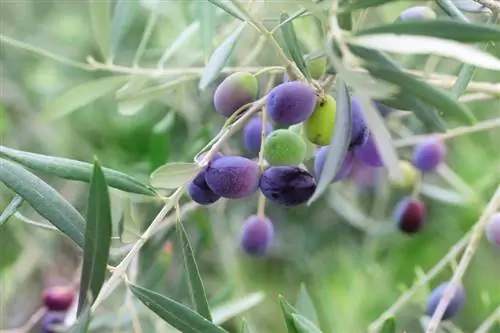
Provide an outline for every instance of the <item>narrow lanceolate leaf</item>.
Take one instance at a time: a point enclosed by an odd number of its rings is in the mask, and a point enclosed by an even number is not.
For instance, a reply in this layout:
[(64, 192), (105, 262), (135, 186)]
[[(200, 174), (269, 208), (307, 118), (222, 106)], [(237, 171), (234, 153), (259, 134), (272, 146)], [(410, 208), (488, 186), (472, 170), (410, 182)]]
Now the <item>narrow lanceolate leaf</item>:
[(477, 2), (473, 0), (452, 0), (452, 1), (458, 9), (468, 12), (475, 13), (482, 12), (486, 12), (490, 10), (484, 5)]
[(132, 292), (142, 303), (173, 327), (184, 333), (228, 333), (224, 329), (212, 323), (194, 311), (179, 303), (171, 299), (154, 292), (133, 284), (129, 284), (129, 287)]
[(83, 218), (73, 206), (60, 195), (57, 191), (42, 180), (16, 163), (0, 158), (0, 181), (30, 204), (33, 208), (36, 211), (74, 241), (77, 245), (83, 248), (85, 222)]
[(323, 170), (317, 184), (316, 190), (308, 202), (309, 205), (319, 198), (326, 190), (339, 169), (340, 169), (343, 159), (346, 154), (350, 140), (352, 116), (350, 110), (351, 109), (349, 92), (344, 82), (341, 78), (337, 78), (337, 97), (336, 95), (337, 112), (335, 120), (334, 129), (328, 149)]
[(197, 311), (201, 315), (208, 320), (212, 322), (212, 319), (205, 291), (195, 258), (193, 250), (186, 231), (181, 221), (178, 221), (176, 226), (179, 234), (183, 253), (184, 264), (188, 278), (188, 284), (191, 297)]
[(218, 7), (230, 15), (242, 21), (244, 21), (244, 19), (241, 14), (241, 13), (237, 12), (239, 11), (233, 7), (227, 2), (221, 1), (223, 0), (208, 0), (209, 2)]
[[(0, 156), (6, 157), (31, 169), (49, 174), (66, 179), (79, 181), (90, 182), (91, 177), (93, 170), (93, 164), (76, 160), (46, 155), (37, 154), (13, 149), (4, 146), (0, 146)], [(109, 186), (128, 192), (151, 196), (155, 196), (156, 192), (148, 186), (128, 175), (112, 169), (103, 168), (106, 179)]]
[(215, 308), (212, 312), (213, 322), (216, 324), (221, 324), (232, 318), (237, 316), (247, 311), (261, 303), (265, 297), (264, 293), (259, 292), (244, 296), (241, 298), (221, 305)]
[(216, 49), (210, 58), (207, 65), (204, 69), (202, 76), (199, 83), (199, 89), (203, 90), (217, 77), (229, 58), (236, 44), (246, 25), (246, 22), (243, 22), (232, 34), (228, 36), (224, 42)]
[(378, 151), (383, 162), (388, 171), (389, 176), (392, 180), (399, 181), (403, 180), (403, 174), (400, 167), (399, 160), (396, 149), (393, 144), (391, 136), (386, 126), (382, 117), (369, 98), (360, 94), (357, 95), (362, 106), (363, 115), (366, 121)]
[(44, 107), (41, 113), (42, 117), (51, 119), (63, 117), (103, 96), (116, 90), (126, 82), (130, 78), (127, 76), (113, 76), (99, 79), (82, 84), (68, 91), (62, 95), (51, 101)]
[(86, 222), (84, 252), (78, 307), (77, 313), (80, 314), (83, 310), (85, 305), (90, 306), (99, 293), (105, 279), (110, 246), (111, 241), (112, 227), (110, 204), (108, 189), (104, 174), (97, 159), (94, 165), (88, 196)]
[(322, 333), (320, 329), (313, 323), (305, 317), (298, 314), (292, 314), (292, 318), (295, 326), (296, 327), (298, 332), (301, 333)]
[(314, 304), (304, 284), (302, 282), (300, 289), (296, 305), (297, 312), (309, 320), (318, 327), (319, 321)]
[(110, 16), (111, 10), (111, 0), (89, 0), (90, 13), (92, 28), (95, 40), (99, 47), (101, 51), (104, 58), (108, 59), (110, 52), (111, 20)]
[[(11, 201), (0, 215), (0, 227), (13, 215), (14, 215), (22, 204), (23, 203), (23, 199), (20, 195), (16, 195)], [(1, 159), (0, 162), (1, 164)]]
[(396, 333), (396, 320), (394, 316), (391, 317), (385, 321), (380, 331), (380, 333)]
[(242, 320), (242, 326), (240, 332), (243, 333), (250, 333), (250, 329), (249, 329), (247, 321), (246, 321), (244, 317)]
[(345, 1), (341, 2), (339, 9), (340, 12), (346, 13), (362, 9), (366, 9), (372, 7), (378, 6), (391, 2), (395, 1), (393, 0), (352, 0), (350, 1)]
[[(414, 78), (403, 72), (390, 58), (378, 51), (362, 47), (350, 45), (350, 48), (353, 53), (363, 59), (367, 64), (379, 66), (383, 68), (397, 72), (396, 76), (400, 76), (409, 77), (404, 80), (399, 80), (394, 77), (387, 78), (401, 87), (400, 92), (391, 98), (404, 107), (403, 109), (413, 111), (416, 117), (423, 122), (425, 126), (432, 130), (442, 132), (446, 131), (446, 125), (444, 121), (436, 110), (429, 107), (416, 97), (414, 88), (417, 83), (413, 82), (411, 83), (411, 87), (403, 84), (406, 80)], [(423, 96), (423, 98), (428, 98), (428, 96)]]
[(138, 0), (117, 0), (115, 4), (113, 16), (111, 24), (111, 52), (114, 57), (117, 54), (120, 44), (131, 25), (134, 19), (134, 15), (137, 11), (138, 7)]
[(440, 19), (438, 20), (417, 20), (399, 21), (388, 24), (380, 25), (357, 31), (356, 35), (360, 36), (363, 35), (384, 34), (388, 33), (392, 34), (415, 35), (435, 37), (469, 43), (474, 42), (496, 41), (500, 40), (500, 27), (493, 25), (482, 23), (470, 23), (446, 19)]
[(90, 309), (91, 308), (87, 307), (82, 312), (75, 323), (65, 332), (70, 333), (87, 333), (89, 329), (89, 325), (91, 320), (91, 314)]
[(291, 17), (287, 14), (283, 12), (280, 16), (280, 22), (284, 22), (288, 20), (290, 20), (287, 23), (282, 24), (281, 29), (282, 36), (285, 44), (286, 50), (288, 54), (295, 63), (298, 68), (307, 79), (311, 79), (310, 73), (306, 63), (304, 59), (304, 53), (301, 48), (298, 40), (294, 30), (293, 22), (289, 18)]
[(298, 312), (297, 311), (283, 296), (279, 295), (278, 298), (284, 319), (287, 330), (288, 333), (302, 333), (296, 328), (295, 323), (293, 319), (293, 314)]
[(374, 76), (382, 80), (397, 84), (403, 89), (411, 89), (411, 93), (429, 105), (433, 106), (443, 114), (461, 121), (466, 124), (472, 124), (476, 123), (476, 119), (470, 110), (463, 104), (461, 104), (446, 91), (438, 87), (432, 86), (424, 81), (403, 72), (397, 69), (384, 68), (376, 66), (366, 65), (365, 68)]
[(297, 18), (302, 16), (308, 13), (307, 9), (304, 8), (297, 11), (297, 12), (293, 14), (283, 21), (282, 21), (272, 30), (276, 30), (280, 28), (284, 25), (290, 22), (291, 22)]
[(353, 37), (349, 42), (353, 44), (383, 51), (404, 54), (435, 54), (443, 57), (447, 57), (482, 68), (500, 71), (500, 60), (492, 55), (468, 45), (454, 41), (441, 38), (421, 36), (386, 34), (377, 34)]
[(200, 33), (201, 31), (200, 37), (203, 47), (204, 57), (207, 61), (213, 50), (213, 40), (215, 33), (216, 26), (215, 13), (215, 9), (217, 8), (207, 1), (199, 1), (199, 9)]
[(183, 185), (194, 178), (200, 169), (199, 165), (195, 163), (169, 163), (162, 166), (157, 169), (152, 173), (150, 178), (150, 182), (152, 186), (157, 188), (174, 189), (179, 187)]

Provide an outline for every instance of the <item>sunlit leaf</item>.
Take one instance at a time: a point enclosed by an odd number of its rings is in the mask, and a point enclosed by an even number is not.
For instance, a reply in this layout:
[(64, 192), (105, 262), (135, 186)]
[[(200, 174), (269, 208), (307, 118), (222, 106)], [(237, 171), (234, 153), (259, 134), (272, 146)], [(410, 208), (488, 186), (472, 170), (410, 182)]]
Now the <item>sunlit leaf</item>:
[(113, 16), (111, 24), (111, 51), (113, 56), (117, 54), (120, 44), (131, 25), (134, 19), (134, 15), (138, 9), (138, 0), (117, 0), (115, 4)]
[(84, 234), (85, 222), (83, 218), (74, 207), (59, 194), (56, 190), (39, 178), (16, 163), (0, 158), (0, 181), (30, 204), (33, 208), (36, 211), (69, 237), (79, 246), (83, 248), (84, 242)]
[(457, 8), (463, 11), (474, 13), (481, 12), (485, 12), (489, 11), (487, 7), (484, 5), (477, 2), (473, 0), (451, 0), (455, 5)]
[(195, 163), (168, 163), (155, 170), (151, 175), (150, 180), (151, 185), (157, 188), (174, 189), (179, 187), (183, 185), (192, 179), (196, 176), (200, 169), (199, 165)]
[(292, 314), (293, 322), (299, 333), (322, 333), (321, 331), (316, 325), (306, 318), (298, 314)]
[(463, 42), (472, 42), (495, 41), (500, 40), (500, 27), (491, 24), (481, 23), (470, 23), (447, 19), (440, 19), (438, 20), (417, 20), (399, 21), (389, 24), (379, 25), (356, 31), (356, 35), (360, 36), (365, 35), (382, 34), (391, 33), (389, 34), (414, 35), (435, 37)]
[[(16, 195), (10, 202), (0, 215), (0, 227), (13, 215), (15, 214), (24, 201), (22, 197), (18, 195)], [(0, 162), (1, 164), (1, 159)]]
[(240, 19), (238, 20), (244, 21), (244, 19), (240, 13), (238, 13), (238, 11), (228, 3), (221, 0), (208, 0), (209, 2), (218, 7), (235, 18)]
[[(185, 28), (182, 32), (169, 46), (165, 51), (159, 61), (158, 64), (159, 67), (163, 67), (165, 63), (167, 63), (175, 53), (181, 49), (195, 34), (196, 32), (200, 30), (200, 21), (195, 21)], [(199, 3), (205, 7), (215, 8), (208, 3), (204, 1)], [(204, 39), (202, 43), (205, 43)]]
[(500, 71), (500, 59), (471, 46), (454, 41), (433, 37), (406, 35), (384, 34), (376, 34), (374, 35), (359, 36), (351, 39), (350, 43), (382, 51), (404, 54), (435, 54), (443, 57), (447, 57), (482, 68)]
[(107, 60), (110, 54), (111, 40), (111, 0), (89, 0), (91, 22), (93, 31), (94, 37), (101, 51), (104, 58)]
[(296, 327), (293, 318), (293, 314), (297, 313), (297, 311), (283, 296), (279, 295), (278, 298), (284, 319), (285, 323), (288, 333), (302, 333)]
[(298, 68), (306, 78), (311, 79), (310, 73), (306, 63), (304, 59), (304, 53), (299, 44), (299, 42), (295, 33), (292, 20), (289, 20), (290, 16), (283, 12), (280, 16), (280, 22), (284, 22), (288, 20), (288, 23), (283, 23), (280, 27), (287, 52)]
[(283, 21), (282, 21), (272, 30), (276, 30), (280, 28), (284, 25), (290, 22), (291, 22), (297, 18), (303, 16), (308, 13), (307, 9), (300, 9), (295, 13), (293, 14)]
[(232, 318), (237, 316), (247, 311), (261, 303), (265, 297), (264, 293), (260, 292), (246, 295), (236, 300), (228, 302), (217, 307), (212, 311), (213, 322), (216, 324), (221, 324), (227, 321)]
[(94, 166), (88, 195), (83, 260), (82, 274), (80, 281), (80, 289), (77, 314), (79, 314), (84, 310), (84, 306), (90, 306), (99, 293), (106, 276), (112, 230), (112, 224), (109, 193), (104, 173), (101, 168), (99, 163), (96, 159)]
[(187, 275), (190, 294), (193, 302), (198, 313), (211, 322), (212, 319), (205, 291), (195, 258), (193, 250), (186, 231), (183, 226), (181, 221), (177, 221), (176, 227), (180, 236), (180, 241), (183, 253), (184, 265)]
[(199, 83), (199, 89), (203, 90), (217, 77), (229, 58), (236, 44), (246, 25), (246, 22), (242, 22), (239, 26), (231, 35), (227, 37), (225, 41), (219, 46), (216, 49), (210, 58), (207, 65), (204, 69), (202, 76)]
[(133, 294), (145, 305), (160, 317), (172, 326), (184, 333), (228, 333), (225, 330), (214, 324), (213, 324), (202, 316), (179, 303), (171, 299), (136, 285), (130, 284), (128, 285)]
[(326, 190), (339, 169), (340, 169), (343, 159), (347, 151), (350, 140), (352, 116), (350, 110), (350, 95), (344, 82), (341, 78), (337, 78), (337, 94), (336, 99), (337, 111), (335, 119), (334, 131), (330, 140), (330, 144), (328, 148), (324, 166), (317, 184), (316, 190), (307, 203), (309, 205), (319, 198)]
[[(13, 149), (4, 146), (0, 146), (0, 156), (6, 157), (27, 167), (34, 170), (39, 171), (69, 180), (75, 180), (79, 181), (90, 182), (91, 177), (93, 170), (93, 165), (90, 163), (64, 158), (27, 152)], [(155, 196), (156, 192), (147, 185), (124, 173), (111, 169), (103, 168), (106, 179), (109, 186), (128, 192), (151, 196)]]
[(242, 326), (240, 332), (241, 333), (250, 333), (250, 329), (249, 329), (247, 321), (243, 318), (242, 322)]
[(111, 76), (84, 83), (68, 91), (46, 104), (43, 109), (41, 115), (42, 117), (51, 119), (66, 116), (77, 109), (86, 105), (107, 94), (116, 90), (130, 79), (128, 76)]
[(318, 327), (319, 321), (314, 304), (307, 290), (306, 286), (302, 282), (300, 289), (296, 305), (297, 312), (309, 320)]

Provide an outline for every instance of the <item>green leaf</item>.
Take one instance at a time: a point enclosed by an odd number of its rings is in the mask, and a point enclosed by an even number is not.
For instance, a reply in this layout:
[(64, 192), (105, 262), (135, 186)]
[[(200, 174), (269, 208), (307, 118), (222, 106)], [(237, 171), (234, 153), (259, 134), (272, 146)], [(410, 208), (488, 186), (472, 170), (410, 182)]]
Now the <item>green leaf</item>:
[(116, 90), (131, 78), (128, 76), (113, 76), (102, 78), (82, 84), (68, 91), (62, 95), (51, 101), (43, 108), (41, 116), (47, 119), (51, 119), (63, 117), (103, 96)]
[(367, 96), (356, 93), (362, 107), (363, 115), (366, 121), (378, 151), (383, 162), (388, 171), (389, 177), (393, 180), (398, 181), (402, 181), (403, 177), (403, 174), (400, 167), (399, 159), (390, 134), (388, 128), (387, 128), (381, 115)]
[(36, 211), (74, 241), (77, 245), (83, 248), (84, 242), (84, 234), (85, 222), (83, 218), (73, 206), (60, 195), (57, 191), (42, 180), (18, 164), (4, 159), (0, 159), (0, 181), (30, 204), (33, 208)]
[(337, 81), (337, 94), (336, 98), (337, 112), (335, 120), (334, 130), (330, 140), (323, 170), (317, 184), (316, 190), (307, 203), (309, 205), (318, 199), (326, 190), (342, 164), (344, 156), (346, 155), (350, 140), (352, 116), (350, 110), (350, 97), (347, 87), (342, 79), (338, 76)]
[(286, 50), (290, 57), (294, 61), (298, 68), (306, 78), (310, 80), (311, 78), (310, 72), (304, 59), (304, 54), (300, 47), (299, 42), (297, 38), (294, 30), (293, 23), (289, 18), (289, 14), (283, 13), (280, 16), (280, 22), (284, 22), (288, 20), (288, 22), (282, 24), (280, 28), (283, 38), (285, 45)]
[(210, 58), (207, 65), (205, 67), (200, 80), (199, 85), (199, 89), (203, 90), (217, 77), (229, 58), (236, 44), (246, 25), (246, 22), (242, 22), (239, 26), (232, 34), (228, 36), (224, 42), (218, 47), (216, 49)]
[(245, 318), (242, 319), (242, 324), (240, 332), (243, 333), (250, 333), (250, 328), (249, 330), (248, 324)]
[(380, 25), (357, 31), (356, 34), (357, 36), (389, 33), (394, 34), (427, 36), (453, 40), (466, 43), (477, 42), (496, 41), (500, 41), (500, 28), (494, 25), (482, 23), (470, 23), (446, 19), (439, 19), (437, 20), (417, 20), (399, 21), (388, 24)]
[[(422, 101), (429, 100), (428, 92), (431, 91), (432, 95), (443, 93), (422, 81), (418, 80), (412, 76), (403, 72), (394, 62), (380, 52), (361, 47), (351, 46), (351, 51), (364, 60), (374, 68), (378, 67), (390, 70), (395, 76), (385, 75), (386, 78), (395, 84), (399, 85), (401, 89), (398, 94), (394, 97), (399, 103), (406, 105), (406, 110), (413, 110), (416, 117), (428, 127), (434, 130), (446, 132), (446, 125), (438, 112), (427, 107), (417, 98), (422, 98)], [(457, 112), (464, 113), (464, 107), (455, 102), (453, 109), (461, 111)], [(426, 85), (423, 91), (414, 87), (420, 85)], [(375, 77), (377, 73), (372, 73)], [(440, 99), (444, 99), (441, 95)]]
[(183, 185), (194, 178), (201, 168), (198, 164), (194, 163), (168, 163), (156, 169), (152, 174), (151, 173), (150, 182), (152, 186), (158, 188), (175, 189)]
[(287, 303), (286, 299), (281, 295), (279, 295), (278, 298), (285, 322), (287, 329), (288, 333), (302, 333), (296, 327), (293, 318), (293, 314), (298, 312), (297, 311), (288, 301)]
[(217, 324), (221, 324), (227, 321), (232, 318), (237, 316), (261, 303), (265, 297), (264, 293), (260, 292), (257, 292), (252, 294), (246, 295), (237, 300), (228, 302), (217, 307), (212, 311), (213, 322)]
[(82, 312), (75, 323), (65, 332), (69, 333), (87, 333), (91, 319), (91, 314), (90, 309), (91, 308), (87, 307)]
[(201, 315), (208, 320), (212, 322), (212, 319), (205, 291), (195, 258), (192, 247), (185, 229), (184, 228), (181, 221), (178, 221), (176, 225), (180, 237), (180, 241), (182, 249), (185, 269), (188, 277), (188, 284), (191, 297), (197, 311)]
[(111, 24), (111, 50), (113, 57), (117, 54), (120, 44), (124, 36), (127, 32), (133, 22), (134, 16), (138, 9), (138, 0), (116, 0), (112, 21)]
[[(171, 58), (175, 53), (181, 49), (190, 38), (194, 36), (194, 35), (200, 28), (200, 21), (195, 21), (185, 28), (169, 46), (164, 52), (158, 63), (158, 67), (163, 67)], [(205, 5), (213, 9), (214, 7), (209, 4), (210, 3), (204, 2), (199, 3)]]
[(487, 12), (489, 11), (487, 7), (473, 0), (452, 0), (453, 4), (459, 9), (463, 11), (474, 13), (483, 12)]
[(297, 329), (299, 333), (322, 333), (321, 331), (316, 325), (306, 318), (298, 314), (292, 314), (292, 318), (295, 326)]
[(0, 215), (0, 227), (5, 223), (6, 223), (9, 218), (17, 212), (17, 211), (24, 201), (22, 197), (18, 195), (16, 195), (11, 201)]
[(102, 53), (103, 57), (107, 60), (110, 54), (111, 26), (110, 18), (111, 8), (111, 0), (89, 0), (90, 12), (93, 33), (96, 41)]
[[(90, 182), (91, 177), (93, 170), (92, 164), (75, 160), (64, 158), (38, 154), (12, 149), (4, 146), (0, 146), (0, 156), (6, 157), (31, 169), (49, 174), (66, 179), (79, 181)], [(103, 168), (104, 173), (109, 186), (128, 192), (150, 196), (155, 196), (156, 192), (148, 186), (140, 182), (134, 178), (121, 172), (107, 168)]]
[(372, 7), (378, 6), (391, 2), (395, 1), (393, 0), (353, 0), (349, 1), (343, 1), (339, 7), (339, 11), (342, 13), (347, 13), (358, 10), (362, 9), (366, 9)]
[(492, 55), (468, 45), (454, 41), (441, 38), (421, 36), (386, 34), (377, 34), (353, 37), (350, 41), (352, 44), (366, 47), (382, 51), (404, 54), (432, 54), (455, 59), (461, 62), (470, 64), (482, 68), (500, 71), (500, 60)]
[(302, 282), (300, 289), (296, 305), (297, 312), (309, 320), (317, 326), (319, 325), (319, 321), (314, 304), (307, 290), (306, 286)]
[(202, 42), (205, 60), (208, 60), (213, 50), (213, 39), (215, 34), (216, 24), (215, 8), (210, 2), (206, 1), (199, 1), (199, 9), (200, 33), (201, 31), (200, 38)]
[(78, 307), (77, 313), (80, 314), (83, 310), (85, 305), (90, 306), (99, 293), (106, 276), (112, 230), (112, 225), (109, 194), (105, 176), (98, 161), (95, 160), (88, 196), (86, 222), (82, 273), (81, 277)]
[(473, 114), (465, 105), (461, 104), (446, 91), (438, 87), (431, 86), (424, 81), (396, 69), (392, 69), (369, 65), (363, 66), (374, 76), (382, 80), (399, 85), (403, 90), (408, 89), (412, 94), (420, 99), (427, 104), (431, 105), (444, 114), (452, 116), (466, 124), (473, 124), (477, 122)]
[(380, 331), (380, 333), (396, 333), (396, 318), (393, 316), (391, 317), (385, 321)]
[(290, 22), (291, 22), (297, 18), (303, 16), (308, 13), (307, 9), (303, 9), (305, 8), (298, 10), (297, 12), (293, 14), (283, 21), (282, 21), (272, 30), (276, 30), (280, 28), (284, 25)]
[(128, 285), (133, 294), (146, 306), (172, 326), (180, 331), (184, 333), (228, 333), (225, 330), (213, 324), (202, 316), (181, 304), (171, 299), (136, 285), (130, 284)]
[(218, 7), (235, 18), (236, 18), (242, 21), (246, 21), (245, 20), (239, 12), (233, 7), (226, 2), (226, 3), (221, 0), (208, 0), (209, 2)]

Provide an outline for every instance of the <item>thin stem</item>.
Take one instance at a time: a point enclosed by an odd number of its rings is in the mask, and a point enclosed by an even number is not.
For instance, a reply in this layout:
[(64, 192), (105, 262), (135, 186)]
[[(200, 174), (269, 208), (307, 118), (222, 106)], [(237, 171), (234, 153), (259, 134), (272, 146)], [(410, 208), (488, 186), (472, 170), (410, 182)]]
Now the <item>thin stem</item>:
[(35, 221), (25, 216), (18, 212), (16, 212), (13, 216), (25, 223), (42, 229), (59, 232), (59, 229), (51, 225)]
[(424, 277), (411, 286), (405, 293), (401, 295), (391, 307), (384, 312), (381, 316), (371, 323), (368, 329), (370, 333), (378, 332), (386, 320), (398, 312), (402, 307), (408, 303), (420, 288), (424, 286), (435, 277), (440, 274), (442, 270), (446, 268), (451, 261), (455, 259), (466, 246), (472, 233), (469, 232), (458, 241), (439, 262), (426, 273)]
[[(176, 190), (168, 199), (165, 205), (154, 219), (146, 230), (133, 246), (129, 253), (125, 257), (115, 268), (110, 278), (104, 284), (91, 309), (93, 311), (114, 291), (120, 282), (132, 260), (137, 255), (148, 239), (154, 235), (157, 229), (171, 209), (177, 205), (187, 185), (183, 185)], [(223, 133), (218, 140), (206, 154), (200, 164), (203, 166), (207, 164), (215, 153), (220, 150), (221, 146), (249, 120), (257, 111), (261, 109), (265, 102), (267, 96), (265, 96), (254, 103), (241, 118), (234, 123), (225, 128)]]
[(495, 323), (496, 323), (500, 324), (500, 305), (476, 330), (474, 333), (488, 333)]
[(150, 37), (153, 31), (157, 21), (158, 14), (158, 10), (153, 8), (150, 12), (150, 13), (146, 27), (141, 38), (141, 40), (134, 57), (133, 62), (133, 67), (137, 67), (142, 56), (144, 52)]
[(497, 190), (484, 210), (481, 216), (475, 224), (467, 247), (457, 267), (457, 268), (444, 292), (442, 297), (437, 307), (427, 328), (426, 333), (434, 333), (437, 329), (446, 309), (454, 295), (457, 287), (466, 271), (473, 257), (481, 239), (486, 224), (491, 217), (497, 210), (500, 206), (500, 186), (498, 186)]
[[(463, 135), (482, 131), (489, 130), (500, 127), (500, 118), (496, 118), (498, 119), (493, 119), (479, 122), (472, 126), (464, 126), (458, 127), (451, 129), (444, 133), (437, 133), (432, 135), (442, 139), (449, 139)], [(429, 133), (424, 135), (417, 135), (409, 137), (398, 139), (394, 141), (394, 146), (397, 148), (401, 148), (409, 146), (415, 145), (428, 139)]]
[(87, 71), (91, 71), (95, 70), (93, 67), (86, 64), (75, 61), (42, 49), (28, 44), (11, 38), (7, 36), (0, 34), (0, 41), (11, 46), (36, 54), (40, 56), (48, 58), (69, 66)]

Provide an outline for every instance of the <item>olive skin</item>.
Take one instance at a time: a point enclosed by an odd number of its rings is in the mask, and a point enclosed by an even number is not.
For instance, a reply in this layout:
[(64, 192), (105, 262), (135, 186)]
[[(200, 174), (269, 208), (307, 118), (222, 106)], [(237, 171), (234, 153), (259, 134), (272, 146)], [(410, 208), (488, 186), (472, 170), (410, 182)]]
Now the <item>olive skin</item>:
[(270, 117), (275, 123), (283, 125), (292, 125), (300, 123), (307, 119), (314, 111), (316, 104), (316, 94), (314, 89), (310, 86), (304, 83), (296, 81), (289, 81), (281, 84), (273, 88), (268, 95), (266, 102), (266, 109)]
[(421, 230), (426, 221), (426, 208), (425, 204), (421, 201), (415, 198), (409, 197), (405, 197), (400, 200), (396, 206), (393, 217), (399, 229), (404, 233), (409, 234), (413, 234)]
[(259, 187), (264, 196), (270, 201), (285, 206), (295, 206), (307, 202), (314, 192), (316, 188), (316, 184), (314, 178), (309, 172), (298, 167), (284, 166), (269, 167), (262, 175), (259, 183)]
[(244, 252), (252, 256), (261, 256), (267, 253), (274, 237), (274, 228), (272, 222), (266, 217), (261, 217), (254, 215), (246, 219), (240, 237), (240, 243)]
[[(452, 318), (456, 316), (463, 307), (465, 302), (465, 291), (462, 285), (460, 285), (455, 289), (455, 293), (445, 311), (443, 315), (442, 320), (447, 320)], [(434, 289), (431, 293), (427, 301), (425, 315), (432, 317), (437, 308), (440, 301), (448, 285), (448, 282), (443, 282)]]
[(304, 122), (304, 131), (308, 140), (313, 143), (320, 146), (325, 146), (329, 144), (334, 130), (336, 111), (336, 102), (334, 98), (329, 95), (318, 97), (318, 101), (315, 109), (311, 116)]
[(216, 112), (228, 118), (235, 112), (243, 106), (256, 100), (258, 96), (258, 83), (256, 78), (251, 73), (245, 72), (238, 72), (232, 74), (222, 81), (216, 89), (214, 93), (213, 101)]
[(280, 129), (271, 133), (266, 139), (264, 147), (264, 156), (267, 162), (271, 165), (298, 165), (304, 161), (307, 151), (307, 146), (301, 135), (287, 129)]

